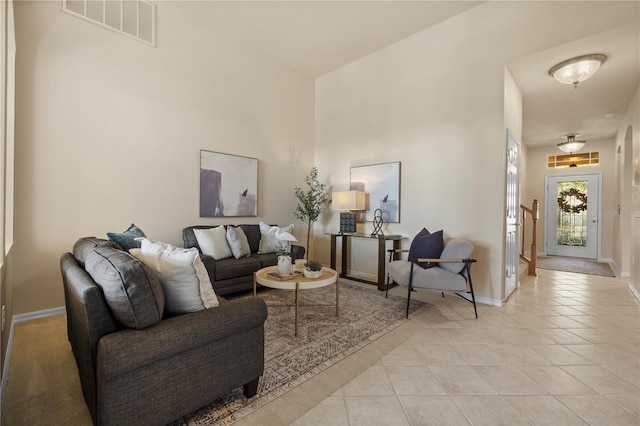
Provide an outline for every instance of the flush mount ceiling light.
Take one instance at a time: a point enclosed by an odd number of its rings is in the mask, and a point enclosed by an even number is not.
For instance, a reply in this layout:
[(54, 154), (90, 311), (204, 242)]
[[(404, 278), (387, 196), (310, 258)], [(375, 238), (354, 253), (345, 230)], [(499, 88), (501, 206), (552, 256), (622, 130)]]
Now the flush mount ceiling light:
[(591, 54), (580, 56), (566, 60), (554, 66), (548, 71), (549, 75), (553, 77), (562, 84), (572, 84), (576, 89), (579, 83), (587, 79), (593, 75), (607, 59), (607, 56), (602, 54)]
[(557, 145), (559, 149), (563, 151), (568, 153), (572, 153), (576, 152), (583, 147), (586, 142), (585, 140), (576, 140), (575, 138), (580, 135), (576, 133), (571, 133), (563, 136), (567, 138), (566, 142), (558, 143)]

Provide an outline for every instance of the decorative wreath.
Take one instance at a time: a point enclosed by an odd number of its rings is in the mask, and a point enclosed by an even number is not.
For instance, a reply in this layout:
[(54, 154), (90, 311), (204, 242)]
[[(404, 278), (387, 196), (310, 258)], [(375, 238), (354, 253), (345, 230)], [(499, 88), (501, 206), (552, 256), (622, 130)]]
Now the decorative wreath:
[[(558, 199), (558, 204), (559, 208), (565, 212), (570, 213), (579, 213), (587, 210), (587, 195), (581, 192), (575, 188), (570, 188), (570, 189), (560, 192)], [(575, 205), (571, 205), (570, 202), (574, 196), (579, 202), (579, 203)]]

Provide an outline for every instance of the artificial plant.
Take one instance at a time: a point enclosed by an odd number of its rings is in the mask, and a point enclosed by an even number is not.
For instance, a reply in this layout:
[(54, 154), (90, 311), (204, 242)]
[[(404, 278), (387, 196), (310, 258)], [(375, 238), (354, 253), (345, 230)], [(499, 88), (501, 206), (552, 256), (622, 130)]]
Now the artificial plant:
[(313, 223), (318, 219), (329, 199), (329, 195), (326, 189), (326, 185), (322, 183), (318, 180), (318, 170), (314, 165), (305, 179), (306, 187), (305, 189), (298, 187), (295, 188), (295, 195), (298, 201), (297, 207), (294, 212), (294, 216), (307, 224), (307, 236), (305, 256), (308, 260), (311, 231)]

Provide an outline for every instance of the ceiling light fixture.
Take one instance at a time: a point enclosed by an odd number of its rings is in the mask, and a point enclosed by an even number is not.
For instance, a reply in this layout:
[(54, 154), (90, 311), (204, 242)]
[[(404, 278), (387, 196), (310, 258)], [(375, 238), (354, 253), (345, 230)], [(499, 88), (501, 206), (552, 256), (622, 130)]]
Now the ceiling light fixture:
[(585, 140), (575, 140), (575, 138), (580, 135), (576, 133), (571, 133), (563, 136), (567, 138), (566, 142), (558, 143), (557, 145), (559, 149), (565, 152), (572, 154), (576, 152), (582, 148), (586, 142)]
[(576, 89), (579, 83), (587, 79), (593, 75), (607, 59), (607, 56), (602, 54), (591, 54), (580, 56), (566, 60), (554, 66), (548, 71), (549, 75), (553, 77), (562, 84), (572, 84)]

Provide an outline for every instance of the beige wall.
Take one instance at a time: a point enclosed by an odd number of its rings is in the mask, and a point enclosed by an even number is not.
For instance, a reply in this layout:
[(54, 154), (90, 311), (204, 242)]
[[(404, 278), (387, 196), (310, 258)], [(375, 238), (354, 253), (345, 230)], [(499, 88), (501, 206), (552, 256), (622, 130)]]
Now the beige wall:
[(545, 251), (545, 176), (569, 175), (602, 172), (601, 198), (602, 202), (601, 229), (601, 244), (600, 259), (611, 260), (613, 257), (613, 239), (614, 222), (612, 213), (615, 209), (615, 188), (616, 183), (615, 172), (616, 150), (614, 138), (600, 141), (591, 140), (586, 143), (580, 152), (599, 152), (600, 158), (600, 165), (574, 168), (547, 169), (547, 156), (552, 155), (560, 155), (565, 154), (554, 145), (538, 147), (529, 147), (527, 151), (527, 177), (524, 192), (529, 199), (523, 199), (523, 204), (530, 206), (534, 198), (539, 201), (540, 218), (538, 222), (537, 243), (537, 252), (542, 255)]
[[(625, 16), (625, 7), (603, 9), (596, 20), (576, 20), (573, 5), (562, 2), (488, 2), (319, 78), (316, 93), (316, 164), (338, 190), (348, 188), (350, 166), (392, 161), (402, 161), (401, 223), (388, 225), (386, 232), (413, 237), (423, 226), (432, 231), (444, 229), (446, 237), (469, 238), (475, 246), (474, 256), (480, 260), (474, 270), (477, 293), (483, 302), (500, 304), (503, 282), (503, 261), (505, 154), (505, 65), (516, 58), (556, 46), (604, 29), (609, 18)], [(350, 268), (372, 275), (375, 270), (375, 251), (372, 245), (358, 240)], [(316, 226), (319, 232), (336, 231), (338, 227), (337, 216), (332, 216)], [(324, 261), (329, 257), (328, 236), (315, 241)], [(601, 8), (598, 4), (582, 3), (580, 7)], [(544, 37), (540, 37), (540, 24), (545, 21)], [(365, 232), (372, 230), (369, 222), (364, 227)], [(527, 175), (534, 173), (528, 166)]]
[[(188, 225), (222, 223), (256, 223), (260, 220), (276, 223), (293, 223), (293, 187), (300, 184), (313, 163), (314, 81), (284, 65), (243, 47), (211, 36), (205, 29), (192, 25), (176, 2), (159, 2), (157, 10), (158, 46), (154, 48), (60, 12), (60, 2), (16, 2), (17, 72), (16, 228), (15, 233), (14, 314), (64, 306), (58, 259), (63, 252), (70, 250), (77, 237), (88, 235), (105, 236), (106, 231), (123, 231), (134, 221), (152, 238), (181, 245), (181, 229)], [(199, 149), (259, 158), (258, 218), (205, 219), (199, 217)], [(295, 234), (304, 239), (302, 224), (297, 224)]]

